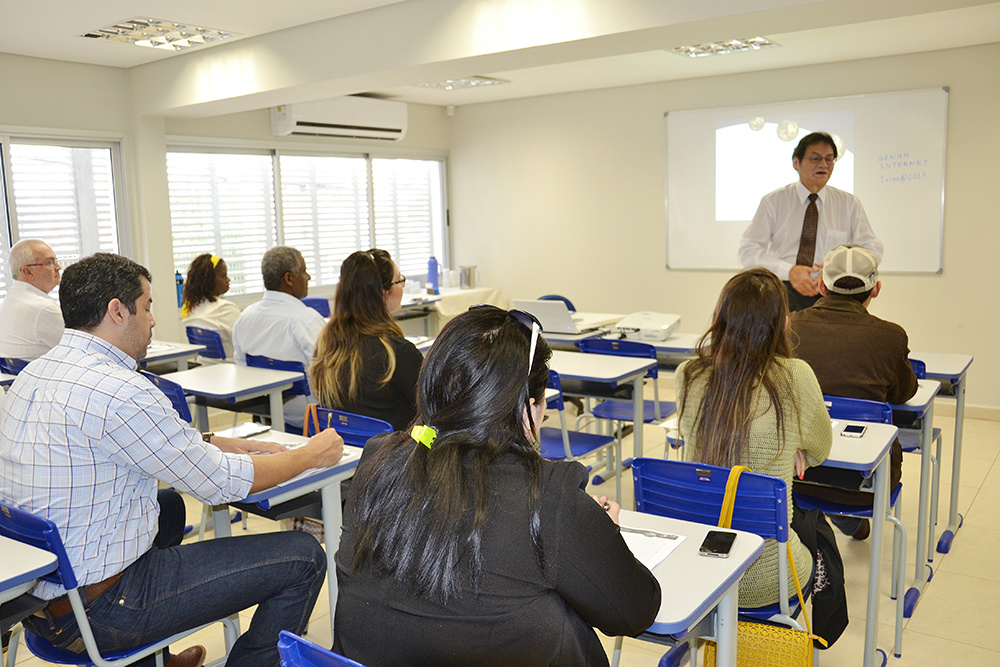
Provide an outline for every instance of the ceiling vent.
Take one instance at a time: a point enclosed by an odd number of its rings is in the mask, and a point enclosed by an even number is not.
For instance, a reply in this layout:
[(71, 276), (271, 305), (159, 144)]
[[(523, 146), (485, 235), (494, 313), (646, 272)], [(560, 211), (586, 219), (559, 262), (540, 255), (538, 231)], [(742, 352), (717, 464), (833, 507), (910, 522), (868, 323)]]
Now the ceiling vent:
[(407, 125), (407, 103), (364, 97), (348, 96), (324, 101), (278, 106), (270, 109), (270, 123), (272, 136), (316, 136), (340, 138), (397, 141), (404, 137)]

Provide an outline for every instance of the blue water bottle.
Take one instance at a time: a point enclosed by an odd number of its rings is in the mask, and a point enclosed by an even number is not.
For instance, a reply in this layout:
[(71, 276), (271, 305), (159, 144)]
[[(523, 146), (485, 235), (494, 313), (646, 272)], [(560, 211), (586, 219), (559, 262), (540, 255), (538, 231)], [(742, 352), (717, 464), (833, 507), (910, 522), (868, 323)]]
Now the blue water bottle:
[(439, 294), (438, 267), (438, 263), (435, 257), (431, 256), (428, 261), (427, 283), (430, 290), (433, 290), (433, 294)]
[(181, 307), (183, 303), (183, 293), (184, 279), (181, 273), (178, 270), (175, 274), (175, 278), (177, 297), (177, 303), (178, 307)]

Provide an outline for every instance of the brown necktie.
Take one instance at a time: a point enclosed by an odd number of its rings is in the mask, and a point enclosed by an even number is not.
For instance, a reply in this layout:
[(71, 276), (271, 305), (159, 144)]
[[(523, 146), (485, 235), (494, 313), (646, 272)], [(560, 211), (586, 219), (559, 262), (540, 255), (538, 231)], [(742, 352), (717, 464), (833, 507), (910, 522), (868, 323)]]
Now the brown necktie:
[(804, 217), (799, 248), (795, 264), (813, 267), (816, 245), (818, 219), (818, 209), (816, 203), (818, 196), (816, 193), (812, 193), (808, 196), (810, 201), (806, 209)]

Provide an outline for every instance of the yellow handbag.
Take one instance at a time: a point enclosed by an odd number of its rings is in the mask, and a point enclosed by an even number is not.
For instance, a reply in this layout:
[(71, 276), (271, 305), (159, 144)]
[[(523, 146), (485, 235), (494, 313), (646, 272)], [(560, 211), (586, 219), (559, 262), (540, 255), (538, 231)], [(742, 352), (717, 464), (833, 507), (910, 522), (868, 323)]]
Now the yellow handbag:
[[(818, 639), (825, 644), (823, 639), (809, 632), (809, 622), (790, 544), (786, 543), (787, 553), (806, 630), (802, 631), (782, 626), (740, 620), (737, 629), (737, 666), (744, 667), (813, 667), (813, 640)], [(750, 469), (743, 466), (736, 466), (731, 469), (719, 521), (719, 527), (730, 528), (739, 476)], [(715, 641), (706, 641), (703, 663), (705, 667), (715, 667), (717, 648)]]

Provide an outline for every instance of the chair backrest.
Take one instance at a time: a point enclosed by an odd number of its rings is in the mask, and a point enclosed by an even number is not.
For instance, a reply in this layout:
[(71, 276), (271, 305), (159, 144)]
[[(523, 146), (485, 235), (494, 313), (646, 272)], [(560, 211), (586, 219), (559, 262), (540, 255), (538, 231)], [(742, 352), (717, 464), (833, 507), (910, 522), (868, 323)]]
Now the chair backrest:
[(252, 355), (246, 354), (246, 366), (262, 368), (268, 368), (276, 370), (296, 371), (303, 373), (303, 378), (295, 382), (291, 388), (285, 393), (308, 396), (311, 392), (303, 363), (296, 361), (287, 361), (274, 359), (261, 355)]
[(915, 375), (918, 379), (926, 379), (926, 364), (921, 360), (911, 358), (909, 361)]
[(327, 318), (331, 316), (330, 300), (325, 297), (307, 296), (302, 299), (303, 304), (315, 310), (325, 318)]
[(182, 420), (188, 423), (192, 422), (192, 417), (183, 388), (178, 384), (161, 376), (157, 375), (145, 370), (140, 370), (139, 372), (162, 391), (170, 401)]
[[(581, 339), (577, 344), (582, 353), (595, 353), (638, 358), (648, 358), (656, 360), (657, 356), (656, 348), (650, 344), (632, 340), (597, 338)], [(645, 377), (656, 379), (658, 375), (658, 366), (654, 365), (646, 374)]]
[(887, 403), (862, 399), (858, 399), (824, 395), (823, 398), (831, 418), (838, 419), (846, 419), (888, 424), (892, 424), (892, 409)]
[[(693, 462), (646, 458), (635, 458), (632, 467), (637, 511), (710, 525), (718, 525), (729, 473), (728, 468)], [(731, 528), (754, 533), (766, 539), (774, 539), (784, 543), (788, 538), (788, 516), (786, 483), (781, 479), (761, 474), (744, 472), (739, 480)]]
[(24, 511), (4, 503), (0, 503), (0, 535), (52, 553), (57, 557), (57, 569), (41, 578), (59, 584), (68, 590), (76, 588), (78, 584), (57, 528), (52, 521)]
[(564, 402), (562, 392), (561, 382), (559, 374), (554, 370), (550, 369), (546, 388), (558, 390), (558, 395), (547, 400), (547, 409), (553, 409), (562, 412), (564, 409)]
[(202, 357), (224, 360), (227, 358), (220, 334), (216, 331), (199, 327), (189, 326), (185, 328), (189, 344), (202, 345), (206, 347), (205, 351), (201, 353)]
[(313, 643), (283, 629), (279, 634), (278, 648), (281, 660), (281, 667), (365, 667), (359, 663)]
[[(317, 407), (317, 413), (321, 428), (333, 427), (348, 445), (363, 447), (370, 438), (381, 433), (391, 433), (393, 429), (392, 425), (384, 420), (342, 411), (327, 408)], [(308, 426), (310, 436), (315, 434), (314, 425), (311, 420)]]
[(557, 301), (562, 301), (570, 312), (575, 312), (576, 310), (574, 306), (571, 301), (567, 298), (563, 296), (559, 295), (546, 295), (544, 296), (538, 297), (538, 300)]
[(12, 375), (17, 375), (29, 363), (28, 360), (10, 357), (0, 358), (0, 372)]

